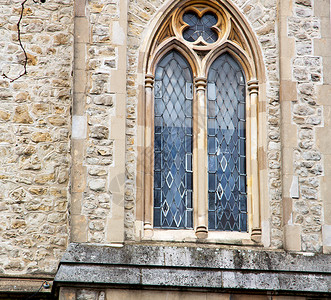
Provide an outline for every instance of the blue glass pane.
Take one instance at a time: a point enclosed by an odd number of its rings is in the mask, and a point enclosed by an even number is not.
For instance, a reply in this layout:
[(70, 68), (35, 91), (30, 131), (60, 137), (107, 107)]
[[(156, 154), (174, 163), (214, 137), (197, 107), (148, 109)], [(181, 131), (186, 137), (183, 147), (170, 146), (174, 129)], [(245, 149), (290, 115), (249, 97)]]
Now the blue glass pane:
[(192, 84), (192, 72), (186, 60), (180, 54), (175, 51), (170, 51), (158, 64), (155, 72), (154, 103), (154, 201), (154, 227), (159, 228), (193, 228), (192, 184), (192, 99), (191, 94), (187, 90)]
[(212, 28), (217, 22), (217, 16), (212, 13), (205, 13), (200, 19), (195, 12), (188, 12), (183, 15), (183, 21), (190, 26), (184, 30), (183, 35), (184, 39), (190, 42), (194, 42), (201, 36), (205, 42), (210, 43), (214, 43), (218, 38), (216, 31)]
[(208, 225), (210, 230), (247, 231), (247, 209), (246, 178), (246, 129), (245, 114), (246, 110), (245, 97), (245, 84), (244, 75), (240, 66), (229, 54), (223, 54), (214, 61), (209, 71), (208, 78), (208, 87), (207, 91), (208, 99), (207, 109), (208, 113), (208, 178), (209, 182), (208, 186), (209, 204)]

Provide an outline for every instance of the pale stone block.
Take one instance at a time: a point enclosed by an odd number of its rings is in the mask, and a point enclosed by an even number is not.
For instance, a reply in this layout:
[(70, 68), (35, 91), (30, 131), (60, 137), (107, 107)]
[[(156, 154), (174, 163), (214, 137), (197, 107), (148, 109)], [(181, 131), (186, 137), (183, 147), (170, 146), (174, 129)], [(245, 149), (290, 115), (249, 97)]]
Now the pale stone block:
[(70, 213), (74, 215), (78, 215), (81, 214), (82, 206), (82, 200), (83, 196), (82, 193), (78, 193), (72, 192), (71, 195), (70, 212)]
[[(292, 80), (292, 59), (294, 56), (295, 48), (294, 43), (295, 42), (288, 39), (287, 38), (286, 45), (288, 44), (288, 46), (284, 47), (281, 48), (281, 55), (280, 59), (282, 63), (281, 64), (281, 70), (280, 75), (282, 79), (291, 80)], [(293, 44), (292, 48), (291, 45), (291, 44)]]
[(282, 170), (283, 174), (288, 175), (292, 175), (293, 173), (293, 151), (294, 147), (291, 147), (287, 148), (283, 148), (282, 151)]
[(89, 182), (89, 188), (94, 191), (104, 191), (106, 186), (106, 181), (103, 179), (94, 179)]
[(127, 65), (127, 55), (126, 47), (124, 46), (119, 46), (118, 49), (119, 53), (117, 61), (118, 70), (122, 71), (124, 75), (125, 73), (126, 75), (127, 68), (126, 63)]
[(126, 43), (126, 36), (125, 31), (126, 33), (126, 28), (123, 28), (118, 21), (113, 21), (112, 26), (112, 43), (116, 45), (125, 45)]
[[(111, 218), (107, 218), (106, 233), (106, 238), (105, 242), (108, 243), (123, 243), (124, 241), (124, 206), (122, 205), (120, 206), (112, 205), (112, 209), (117, 213), (113, 213)], [(124, 200), (122, 197), (122, 201), (124, 202)]]
[(75, 116), (75, 114), (72, 118), (72, 139), (85, 139), (87, 135), (87, 120), (86, 116)]
[(75, 16), (78, 17), (84, 17), (86, 14), (86, 0), (75, 0), (74, 3), (74, 8)]
[[(292, 224), (292, 219), (293, 203), (291, 198), (287, 197), (283, 197), (283, 223), (284, 225), (288, 224)], [(283, 181), (284, 182), (286, 179), (283, 180)]]
[(73, 165), (82, 165), (84, 160), (85, 144), (85, 140), (81, 139), (72, 139), (71, 143), (72, 149), (71, 153), (72, 155), (72, 161)]
[(262, 226), (262, 232), (261, 241), (265, 248), (270, 246), (270, 222), (267, 220), (261, 222)]
[(284, 228), (285, 245), (285, 249), (291, 251), (301, 251), (301, 226), (297, 225), (285, 225)]
[[(330, 84), (331, 82), (331, 68), (327, 67), (323, 68), (323, 82), (327, 84)], [(327, 57), (323, 57), (323, 64), (326, 66), (330, 66), (331, 64), (331, 56)]]
[(331, 247), (331, 225), (323, 225), (322, 228), (323, 245), (324, 246), (326, 246)]
[(290, 197), (294, 199), (299, 199), (299, 187), (298, 176), (293, 175), (292, 180), (290, 191)]
[(73, 90), (74, 88), (74, 93), (85, 93), (87, 82), (87, 75), (85, 70), (74, 70), (74, 84)]
[(296, 147), (298, 143), (297, 130), (297, 126), (293, 124), (283, 124), (284, 127), (282, 131), (283, 135), (282, 137), (283, 147), (291, 148), (292, 147)]
[(323, 17), (329, 17), (330, 15), (330, 5), (329, 1), (325, 0), (314, 0), (314, 7), (313, 5), (314, 11), (314, 15), (316, 16)]
[(87, 18), (83, 17), (75, 17), (74, 22), (74, 31), (75, 43), (88, 43), (89, 41), (89, 24)]
[[(329, 98), (330, 93), (331, 95), (331, 84), (326, 84), (324, 81), (324, 85), (318, 86), (317, 87), (317, 92), (318, 104), (320, 104), (324, 106), (330, 106), (331, 104)], [(324, 120), (325, 124), (330, 124), (330, 120)]]
[(79, 215), (72, 215), (71, 218), (71, 242), (78, 242), (82, 243), (87, 242), (87, 220), (85, 216)]
[(320, 19), (319, 17), (320, 25), (320, 35), (322, 38), (329, 37), (330, 37), (330, 18), (328, 17), (321, 17)]
[(280, 4), (280, 15), (284, 18), (289, 17), (287, 16), (292, 16), (293, 12), (293, 1), (281, 1)]
[[(117, 144), (117, 141), (122, 140), (122, 142), (125, 138), (125, 122), (124, 117), (120, 118), (121, 117), (116, 117), (112, 118), (111, 128), (111, 132), (110, 137), (116, 141), (115, 143)], [(117, 149), (118, 148), (117, 146), (119, 145), (116, 145)]]
[[(125, 94), (126, 96), (126, 71), (123, 69), (119, 70), (115, 70), (111, 72), (110, 84), (110, 88), (111, 92), (113, 92), (117, 93), (117, 96), (119, 96), (119, 94)], [(119, 102), (120, 102), (119, 99), (118, 99), (116, 103), (116, 107)]]
[[(296, 82), (295, 82), (291, 80), (282, 80), (280, 86), (280, 98), (282, 102), (282, 113), (286, 112), (285, 109), (288, 109), (291, 102), (286, 102), (289, 101), (293, 101), (297, 99), (297, 91)], [(284, 106), (285, 104), (286, 106), (286, 107)], [(286, 101), (285, 103), (283, 102)], [(291, 113), (291, 108), (290, 111)], [(289, 123), (291, 122), (286, 122)]]
[(78, 192), (76, 193), (84, 192), (86, 188), (86, 168), (85, 166), (77, 165), (73, 165), (72, 168), (71, 175), (72, 187), (72, 191), (73, 193)]
[(331, 39), (328, 37), (320, 39), (315, 39), (313, 40), (314, 48), (314, 54), (320, 56), (326, 57), (331, 55), (329, 49), (330, 51), (331, 43)]
[(74, 47), (74, 69), (77, 70), (85, 70), (86, 68), (86, 45), (83, 43), (76, 43)]
[(85, 114), (86, 96), (84, 93), (74, 93), (73, 97), (72, 114), (78, 116), (78, 115), (81, 116)]

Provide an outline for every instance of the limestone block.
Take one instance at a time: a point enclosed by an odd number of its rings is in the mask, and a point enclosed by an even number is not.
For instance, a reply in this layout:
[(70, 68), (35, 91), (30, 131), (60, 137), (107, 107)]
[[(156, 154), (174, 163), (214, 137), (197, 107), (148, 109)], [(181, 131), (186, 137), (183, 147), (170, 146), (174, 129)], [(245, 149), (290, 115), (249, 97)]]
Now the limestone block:
[(286, 250), (293, 251), (301, 251), (301, 227), (298, 225), (285, 225), (285, 232), (284, 230), (285, 238), (285, 246)]

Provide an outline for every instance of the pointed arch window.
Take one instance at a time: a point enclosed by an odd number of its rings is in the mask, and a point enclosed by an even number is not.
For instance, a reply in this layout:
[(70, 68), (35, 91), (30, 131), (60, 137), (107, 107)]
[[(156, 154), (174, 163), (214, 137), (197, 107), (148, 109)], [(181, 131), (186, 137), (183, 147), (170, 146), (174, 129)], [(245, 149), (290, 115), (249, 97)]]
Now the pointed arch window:
[(230, 55), (226, 53), (217, 58), (211, 66), (208, 73), (207, 103), (208, 127), (207, 131), (208, 143), (207, 147), (208, 157), (208, 226), (209, 230), (220, 230), (243, 231), (247, 231), (247, 201), (246, 178), (246, 127), (245, 82), (244, 75), (240, 66)]
[(143, 212), (144, 238), (152, 238), (172, 229), (171, 238), (175, 232), (187, 233), (194, 232), (196, 237), (207, 239), (218, 232), (228, 232), (249, 233), (258, 239), (261, 234), (257, 148), (258, 108), (258, 66), (256, 55), (245, 33), (246, 28), (224, 7), (213, 1), (194, 1), (181, 1), (163, 21), (161, 27), (154, 32), (145, 59), (145, 111), (144, 149)]
[(193, 228), (193, 216), (192, 193), (193, 188), (192, 177), (192, 155), (193, 149), (192, 104), (193, 96), (191, 91), (192, 85), (192, 73), (189, 65), (185, 58), (177, 52), (172, 49), (158, 64), (155, 71), (154, 104), (154, 227), (159, 228)]

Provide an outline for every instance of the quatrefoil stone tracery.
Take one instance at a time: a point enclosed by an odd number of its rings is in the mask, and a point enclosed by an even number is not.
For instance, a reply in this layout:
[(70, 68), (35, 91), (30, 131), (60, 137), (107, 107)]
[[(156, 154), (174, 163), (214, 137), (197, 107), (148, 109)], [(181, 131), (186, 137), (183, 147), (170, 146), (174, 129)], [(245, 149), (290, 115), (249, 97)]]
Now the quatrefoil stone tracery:
[(183, 35), (184, 39), (190, 42), (196, 42), (201, 36), (206, 43), (212, 43), (216, 42), (218, 38), (218, 34), (214, 30), (212, 27), (217, 24), (217, 16), (210, 12), (205, 13), (201, 18), (193, 11), (191, 11), (184, 13), (183, 18), (184, 22), (190, 26), (183, 31)]

